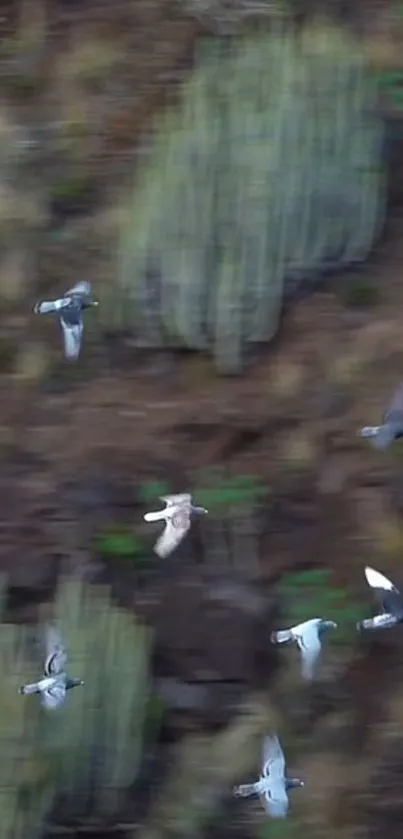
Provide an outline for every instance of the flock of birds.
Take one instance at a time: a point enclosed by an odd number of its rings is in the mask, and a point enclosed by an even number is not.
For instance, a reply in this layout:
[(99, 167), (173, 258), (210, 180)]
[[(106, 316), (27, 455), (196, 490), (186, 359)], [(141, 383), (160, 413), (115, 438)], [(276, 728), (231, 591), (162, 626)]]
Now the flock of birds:
[[(288, 790), (305, 785), (301, 779), (287, 777), (285, 759), (277, 734), (265, 737), (261, 776), (255, 783), (245, 784), (234, 787), (234, 795), (239, 796), (259, 795), (267, 813), (273, 818), (285, 818), (289, 807)], [(45, 629), (46, 658), (42, 677), (36, 682), (23, 685), (19, 692), (24, 695), (39, 694), (43, 705), (48, 709), (58, 708), (65, 701), (67, 690), (85, 683), (81, 680), (69, 677), (66, 671), (66, 652), (58, 632), (53, 626), (48, 625)], [(82, 310), (99, 304), (91, 298), (91, 284), (85, 281), (78, 283), (61, 298), (51, 301), (42, 301), (36, 304), (34, 311), (39, 314), (58, 313), (64, 338), (65, 357), (69, 360), (77, 360), (81, 349), (83, 330)], [(209, 512), (204, 508), (193, 505), (191, 493), (183, 493), (160, 497), (166, 506), (162, 510), (144, 514), (146, 522), (165, 521), (165, 526), (153, 549), (159, 557), (165, 557), (174, 551), (190, 529), (192, 514), (203, 515)], [(278, 645), (296, 643), (300, 651), (302, 678), (313, 680), (321, 651), (321, 637), (326, 630), (338, 628), (335, 622), (316, 617), (289, 628), (271, 632), (271, 643)], [(403, 596), (393, 583), (379, 571), (367, 566), (364, 570), (368, 584), (377, 594), (381, 606), (379, 614), (357, 623), (357, 631), (388, 629), (403, 621)], [(395, 394), (379, 426), (364, 426), (359, 432), (362, 437), (370, 439), (376, 449), (386, 449), (393, 440), (403, 436), (403, 386)]]
[[(233, 792), (235, 796), (247, 797), (255, 795), (259, 796), (268, 815), (274, 818), (285, 818), (289, 808), (288, 790), (305, 785), (301, 779), (287, 777), (285, 759), (277, 734), (265, 737), (261, 776), (257, 782), (235, 786)], [(40, 694), (43, 706), (48, 709), (58, 709), (65, 700), (67, 691), (84, 683), (81, 679), (71, 678), (66, 671), (67, 655), (58, 631), (55, 627), (48, 625), (45, 632), (46, 658), (42, 677), (36, 682), (23, 685), (19, 692), (24, 695)], [(326, 630), (337, 627), (336, 623), (319, 618), (313, 618), (290, 628), (276, 631), (271, 634), (271, 640), (273, 644), (296, 643), (301, 653), (303, 678), (311, 680), (314, 676), (321, 649), (321, 636)], [(383, 574), (370, 567), (366, 567), (365, 573), (368, 584), (375, 590), (380, 600), (381, 610), (377, 615), (357, 623), (357, 630), (375, 630), (389, 628), (403, 621), (403, 597), (395, 585)], [(161, 514), (146, 514), (153, 515), (153, 521), (161, 519)], [(168, 508), (176, 506), (173, 501)]]
[[(233, 788), (234, 796), (259, 796), (267, 814), (273, 818), (285, 818), (289, 808), (288, 790), (305, 785), (301, 779), (287, 777), (285, 758), (277, 735), (272, 735), (264, 739), (263, 761), (260, 779), (254, 783), (239, 785)], [(276, 644), (295, 642), (299, 648), (301, 655), (303, 678), (312, 680), (321, 650), (321, 634), (331, 628), (337, 628), (337, 623), (319, 618), (313, 618), (288, 629), (276, 631), (271, 634), (271, 641)], [(375, 616), (361, 621), (356, 624), (358, 631), (386, 629), (392, 627), (403, 621), (403, 596), (395, 585), (379, 571), (367, 566), (365, 570), (365, 576), (370, 587), (376, 591), (380, 601), (381, 611)]]

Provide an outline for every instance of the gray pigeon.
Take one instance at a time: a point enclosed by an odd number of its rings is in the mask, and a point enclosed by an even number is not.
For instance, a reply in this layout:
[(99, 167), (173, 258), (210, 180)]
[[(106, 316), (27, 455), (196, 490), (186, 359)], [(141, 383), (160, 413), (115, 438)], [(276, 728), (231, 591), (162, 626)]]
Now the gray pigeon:
[(83, 323), (82, 312), (84, 309), (98, 305), (97, 301), (91, 299), (91, 285), (86, 280), (78, 283), (66, 293), (62, 298), (52, 301), (41, 301), (36, 304), (34, 308), (34, 313), (44, 314), (58, 312), (64, 338), (65, 357), (69, 360), (77, 360), (79, 356), (81, 348), (83, 329)]
[(403, 385), (400, 385), (393, 397), (388, 408), (383, 415), (383, 421), (381, 425), (377, 426), (364, 426), (359, 432), (362, 437), (370, 439), (373, 446), (379, 450), (383, 450), (387, 448), (393, 440), (397, 439), (403, 436)]
[(271, 639), (272, 643), (277, 644), (287, 643), (296, 641), (301, 652), (302, 664), (302, 675), (304, 679), (313, 680), (315, 669), (321, 650), (321, 642), (320, 637), (323, 632), (331, 628), (337, 628), (337, 624), (332, 621), (323, 620), (322, 618), (314, 618), (297, 625), (289, 629), (277, 631), (271, 633)]
[(365, 574), (368, 584), (375, 590), (382, 605), (382, 613), (371, 618), (363, 620), (357, 623), (357, 628), (359, 631), (366, 630), (373, 630), (389, 628), (403, 621), (403, 599), (400, 592), (391, 581), (382, 574), (371, 567), (367, 566), (365, 569)]
[(156, 554), (162, 558), (170, 554), (179, 544), (189, 530), (191, 523), (191, 513), (205, 514), (209, 513), (205, 508), (192, 505), (192, 496), (189, 494), (184, 494), (168, 495), (159, 498), (166, 503), (166, 509), (157, 512), (144, 514), (144, 519), (148, 522), (164, 520), (166, 524), (164, 531), (157, 541), (154, 548)]
[(42, 703), (47, 709), (56, 709), (64, 702), (66, 695), (66, 691), (76, 686), (85, 684), (82, 680), (68, 677), (65, 671), (66, 657), (66, 653), (59, 634), (55, 628), (48, 625), (45, 629), (46, 657), (43, 677), (38, 682), (27, 684), (21, 687), (19, 691), (22, 695), (40, 694)]
[(284, 755), (279, 740), (275, 734), (264, 739), (262, 774), (257, 782), (234, 787), (233, 794), (238, 797), (247, 797), (258, 794), (266, 811), (273, 818), (285, 818), (289, 808), (288, 790), (295, 787), (304, 786), (304, 782), (297, 778), (287, 778), (285, 772), (286, 768)]

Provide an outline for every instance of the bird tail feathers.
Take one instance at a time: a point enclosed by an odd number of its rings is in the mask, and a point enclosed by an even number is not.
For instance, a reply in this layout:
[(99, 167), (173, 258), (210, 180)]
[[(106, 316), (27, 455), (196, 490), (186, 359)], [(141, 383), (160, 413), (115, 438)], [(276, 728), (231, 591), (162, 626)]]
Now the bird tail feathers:
[(279, 631), (275, 631), (271, 633), (270, 639), (273, 644), (280, 644), (289, 642), (293, 640), (293, 636), (291, 630), (283, 630)]
[(233, 794), (238, 797), (247, 797), (252, 795), (256, 792), (256, 788), (254, 783), (250, 784), (247, 784), (235, 786), (233, 789)]
[(397, 619), (394, 615), (387, 613), (383, 613), (372, 618), (364, 619), (357, 623), (357, 628), (359, 631), (366, 630), (373, 630), (391, 628), (397, 623)]

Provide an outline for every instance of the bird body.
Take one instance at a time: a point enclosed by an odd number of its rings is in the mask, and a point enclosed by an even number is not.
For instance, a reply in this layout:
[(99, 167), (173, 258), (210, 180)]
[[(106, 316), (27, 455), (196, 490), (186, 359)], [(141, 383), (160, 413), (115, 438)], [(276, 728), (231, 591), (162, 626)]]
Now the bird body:
[(265, 738), (264, 744), (262, 773), (258, 781), (254, 783), (235, 786), (233, 792), (236, 797), (247, 797), (258, 794), (266, 811), (272, 818), (284, 818), (287, 814), (289, 807), (289, 802), (287, 791), (293, 787), (304, 786), (304, 782), (299, 779), (287, 778), (285, 772), (286, 768), (284, 755), (277, 735), (273, 735)]
[(54, 709), (59, 707), (63, 703), (66, 696), (66, 692), (73, 687), (84, 684), (82, 680), (70, 678), (65, 671), (66, 657), (66, 653), (58, 632), (54, 627), (47, 626), (45, 631), (46, 651), (46, 658), (44, 668), (44, 674), (42, 678), (36, 682), (23, 685), (19, 692), (24, 695), (40, 694), (42, 703), (47, 709)]
[(79, 356), (81, 348), (83, 329), (83, 324), (82, 311), (87, 308), (98, 305), (98, 302), (91, 299), (91, 285), (86, 280), (78, 283), (61, 298), (53, 301), (41, 301), (35, 305), (34, 312), (39, 314), (58, 313), (61, 326), (63, 331), (65, 355), (68, 360), (76, 360)]
[(357, 630), (374, 630), (390, 628), (403, 621), (403, 598), (398, 588), (386, 577), (380, 572), (368, 566), (365, 569), (365, 576), (370, 587), (374, 589), (381, 604), (382, 609), (381, 613), (371, 618), (365, 619), (357, 623)]
[(166, 504), (165, 509), (156, 512), (146, 513), (143, 518), (148, 522), (165, 520), (166, 524), (164, 531), (157, 541), (154, 549), (157, 555), (162, 558), (166, 556), (172, 552), (182, 540), (190, 528), (192, 514), (205, 514), (208, 512), (205, 508), (192, 505), (192, 496), (186, 492), (181, 494), (169, 495), (160, 497)]
[(320, 637), (323, 632), (331, 628), (337, 628), (337, 624), (332, 621), (327, 621), (320, 618), (313, 618), (295, 626), (285, 630), (276, 631), (271, 633), (271, 639), (272, 643), (277, 644), (296, 642), (301, 652), (302, 674), (303, 678), (310, 680), (313, 679), (316, 665), (318, 661), (321, 650), (321, 642)]
[(359, 432), (362, 437), (371, 440), (373, 447), (379, 450), (385, 450), (394, 440), (403, 437), (403, 385), (400, 385), (396, 391), (386, 411), (384, 412), (382, 424), (375, 426), (364, 426)]

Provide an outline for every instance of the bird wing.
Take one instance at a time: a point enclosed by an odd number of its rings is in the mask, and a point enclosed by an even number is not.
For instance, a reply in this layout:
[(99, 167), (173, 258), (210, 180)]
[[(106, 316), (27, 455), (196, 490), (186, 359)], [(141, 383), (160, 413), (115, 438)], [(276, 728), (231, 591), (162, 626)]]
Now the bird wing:
[(184, 537), (190, 526), (190, 520), (188, 520), (187, 525), (175, 526), (172, 520), (168, 520), (165, 529), (157, 541), (154, 550), (157, 555), (162, 558), (170, 554), (178, 545)]
[(393, 421), (402, 422), (403, 420), (403, 384), (401, 384), (396, 390), (383, 417), (384, 422), (395, 422)]
[(302, 662), (302, 674), (304, 678), (309, 679), (313, 678), (314, 669), (321, 650), (321, 644), (318, 632), (318, 626), (321, 619), (313, 619), (303, 624), (299, 625), (299, 627), (295, 627), (293, 631), (301, 652)]
[(67, 297), (71, 295), (75, 295), (88, 296), (88, 298), (91, 294), (91, 284), (87, 281), (80, 281), (67, 291), (64, 296)]
[(289, 806), (289, 802), (287, 792), (285, 788), (285, 784), (277, 782), (273, 787), (261, 794), (260, 798), (267, 813), (274, 818), (284, 818), (287, 814)]
[(403, 430), (403, 416), (399, 421), (390, 419), (380, 426), (375, 436), (371, 437), (370, 441), (373, 447), (378, 450), (385, 450), (393, 441), (398, 433), (400, 433), (401, 427)]
[(69, 300), (59, 299), (53, 301), (43, 300), (36, 303), (34, 307), (34, 312), (42, 314), (51, 313), (57, 312), (65, 307), (69, 304)]
[(83, 323), (81, 315), (75, 316), (75, 323), (70, 315), (70, 311), (68, 314), (64, 312), (60, 317), (60, 321), (62, 326), (64, 339), (65, 357), (71, 360), (76, 360), (79, 356), (81, 347), (83, 328)]
[(381, 572), (377, 571), (371, 567), (367, 566), (365, 569), (365, 574), (367, 581), (371, 588), (378, 589), (385, 591), (396, 589), (397, 590), (393, 583), (385, 576)]
[(375, 591), (382, 604), (383, 612), (389, 612), (393, 615), (400, 615), (403, 611), (403, 598), (398, 588), (385, 576), (368, 565), (365, 569), (365, 575), (368, 583)]
[(270, 775), (271, 779), (275, 777), (280, 778), (285, 776), (285, 758), (278, 737), (275, 735), (264, 738), (263, 748), (263, 765), (262, 772), (264, 776)]
[(54, 709), (59, 707), (63, 702), (65, 698), (66, 694), (66, 687), (64, 682), (61, 681), (56, 683), (51, 687), (41, 692), (42, 704), (48, 709)]
[(164, 501), (168, 506), (173, 506), (191, 504), (192, 496), (186, 492), (181, 494), (177, 494), (162, 496), (161, 495), (160, 500)]
[(45, 630), (46, 660), (44, 669), (45, 675), (49, 677), (58, 675), (64, 671), (67, 659), (66, 652), (59, 633), (55, 627), (51, 626), (47, 626)]
[(20, 693), (24, 695), (31, 695), (40, 692), (40, 685), (39, 681), (34, 683), (28, 683), (22, 686), (19, 690)]

